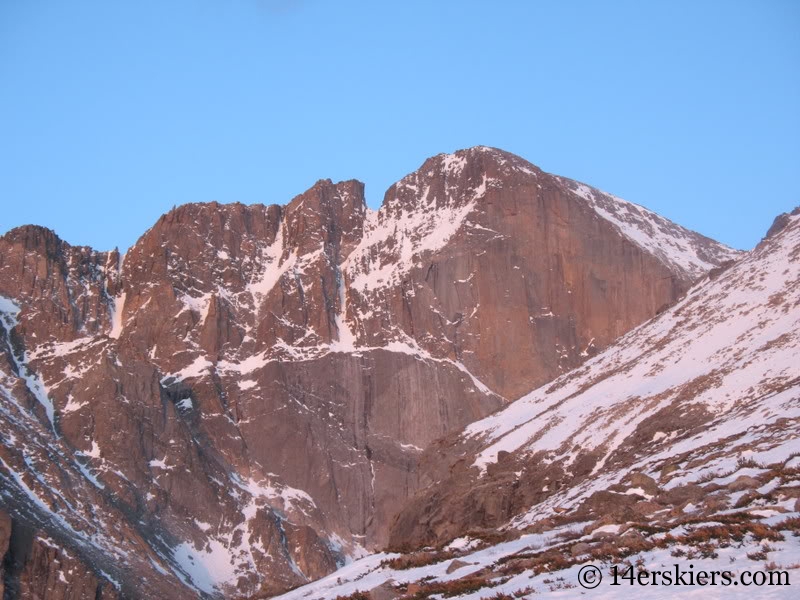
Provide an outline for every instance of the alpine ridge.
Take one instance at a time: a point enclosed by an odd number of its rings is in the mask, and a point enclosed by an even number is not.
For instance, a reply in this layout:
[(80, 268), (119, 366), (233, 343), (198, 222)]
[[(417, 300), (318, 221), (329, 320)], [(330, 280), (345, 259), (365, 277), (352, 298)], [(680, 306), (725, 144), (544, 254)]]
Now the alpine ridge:
[[(389, 544), (429, 543), (408, 521), (412, 507), (424, 507), (437, 542), (467, 524), (438, 524), (425, 500), (432, 477), (427, 462), (467, 426), (476, 449), (500, 429), (476, 424), (514, 400), (506, 412), (531, 404), (528, 392), (587, 364), (619, 337), (678, 302), (695, 282), (743, 255), (642, 208), (570, 179), (547, 174), (523, 159), (495, 148), (478, 147), (429, 158), (419, 169), (390, 187), (378, 211), (367, 208), (361, 182), (322, 180), (284, 206), (206, 203), (180, 206), (161, 217), (124, 255), (68, 245), (53, 232), (35, 225), (17, 228), (0, 237), (0, 555), (7, 598), (264, 598), (304, 584)], [(610, 461), (596, 448), (580, 456), (581, 474)], [(517, 504), (493, 514), (481, 527), (514, 517)], [(487, 448), (478, 463), (493, 472), (499, 453)]]

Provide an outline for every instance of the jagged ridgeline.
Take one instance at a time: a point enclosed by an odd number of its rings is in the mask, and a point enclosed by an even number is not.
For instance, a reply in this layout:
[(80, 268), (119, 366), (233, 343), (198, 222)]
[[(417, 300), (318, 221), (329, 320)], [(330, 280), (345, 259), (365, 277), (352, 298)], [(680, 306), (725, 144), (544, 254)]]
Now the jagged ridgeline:
[(361, 183), (321, 181), (284, 206), (199, 204), (182, 205), (160, 218), (125, 255), (69, 245), (49, 230), (33, 226), (19, 227), (0, 238), (0, 305), (3, 360), (0, 367), (0, 548), (5, 556), (3, 582), (16, 593), (66, 599), (76, 588), (101, 597), (266, 597), (326, 575), (345, 562), (386, 546), (394, 517), (428, 481), (418, 459), (434, 441), (459, 431), (597, 355), (617, 338), (676, 302), (699, 277), (742, 254), (635, 205), (575, 181), (547, 174), (519, 157), (491, 148), (479, 147), (431, 158), (388, 190), (379, 211), (367, 209)]

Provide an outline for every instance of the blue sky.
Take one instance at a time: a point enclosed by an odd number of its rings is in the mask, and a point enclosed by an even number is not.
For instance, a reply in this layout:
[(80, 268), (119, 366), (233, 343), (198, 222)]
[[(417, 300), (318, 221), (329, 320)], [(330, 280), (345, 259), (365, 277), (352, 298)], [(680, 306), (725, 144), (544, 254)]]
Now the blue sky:
[(498, 1), (148, 0), (0, 0), (0, 232), (28, 222), (49, 226), (70, 243), (124, 249), (175, 204), (199, 201), (285, 203), (321, 178), (364, 180), (370, 206), (378, 207), (388, 186), (435, 154), (482, 143), (519, 154), (548, 171), (581, 180), (648, 207), (680, 223), (739, 248), (753, 247), (776, 215), (800, 203), (800, 1)]

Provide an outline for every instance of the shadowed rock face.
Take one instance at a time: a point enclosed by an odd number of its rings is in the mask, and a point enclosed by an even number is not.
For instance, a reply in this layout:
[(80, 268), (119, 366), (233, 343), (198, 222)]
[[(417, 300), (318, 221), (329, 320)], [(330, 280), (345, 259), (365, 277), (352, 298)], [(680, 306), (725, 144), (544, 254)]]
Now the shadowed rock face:
[(9, 517), (53, 544), (29, 554), (48, 570), (67, 553), (85, 576), (86, 598), (92, 585), (131, 597), (264, 596), (330, 573), (344, 558), (385, 545), (392, 517), (419, 487), (417, 458), (435, 440), (460, 429), (581, 362), (676, 299), (704, 272), (736, 257), (737, 253), (633, 205), (578, 183), (547, 174), (516, 156), (483, 147), (432, 158), (388, 190), (380, 211), (366, 208), (362, 183), (321, 181), (285, 206), (194, 204), (179, 207), (162, 217), (124, 256), (71, 246), (46, 229), (27, 225), (0, 237), (1, 402), (0, 503)]

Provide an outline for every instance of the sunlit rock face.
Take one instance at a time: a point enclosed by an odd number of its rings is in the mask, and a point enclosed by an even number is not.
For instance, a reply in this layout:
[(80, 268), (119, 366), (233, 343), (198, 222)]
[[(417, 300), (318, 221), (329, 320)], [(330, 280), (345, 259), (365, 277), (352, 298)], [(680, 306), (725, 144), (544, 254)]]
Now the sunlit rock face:
[(495, 149), (480, 147), (431, 158), (388, 190), (380, 210), (366, 208), (362, 183), (323, 180), (284, 206), (197, 204), (181, 206), (164, 215), (125, 255), (71, 246), (50, 231), (33, 225), (14, 229), (0, 239), (0, 313), (2, 321), (0, 484), (4, 539), (22, 540), (31, 549), (7, 580), (21, 586), (43, 578), (54, 581), (45, 596), (59, 599), (60, 573), (80, 579), (80, 594), (66, 597), (243, 597), (271, 595), (324, 575), (351, 558), (385, 545), (393, 517), (419, 488), (418, 458), (435, 440), (459, 430), (592, 357), (618, 337), (675, 302), (697, 278), (740, 254), (644, 209), (574, 181), (550, 175), (518, 157)]

